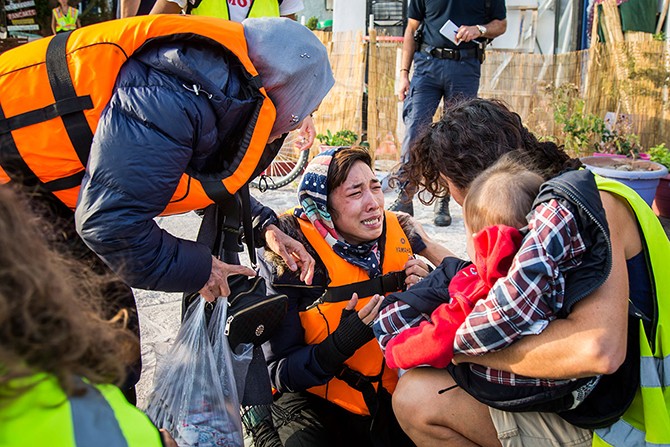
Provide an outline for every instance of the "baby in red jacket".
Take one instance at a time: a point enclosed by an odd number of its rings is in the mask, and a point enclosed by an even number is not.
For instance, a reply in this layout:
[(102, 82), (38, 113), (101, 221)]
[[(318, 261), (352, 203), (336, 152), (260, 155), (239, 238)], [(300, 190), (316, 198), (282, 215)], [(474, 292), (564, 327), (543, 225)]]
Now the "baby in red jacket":
[[(473, 181), (463, 205), (468, 254), (473, 263), (459, 270), (455, 275), (447, 273), (449, 264), (460, 260), (447, 259), (433, 275), (442, 275), (440, 287), (435, 287), (433, 278), (430, 289), (420, 283), (408, 291), (394, 294), (386, 301), (393, 307), (383, 306), (385, 310), (373, 327), (385, 355), (388, 367), (405, 369), (425, 365), (441, 368), (446, 367), (452, 360), (455, 334), (478, 300), (485, 297), (495, 282), (506, 275), (523, 239), (520, 229), (527, 225), (526, 216), (531, 210), (533, 202), (543, 181), (541, 176), (509, 162), (496, 165), (483, 173)], [(450, 301), (439, 305), (427, 319), (425, 314), (403, 301), (405, 297), (435, 293), (442, 294), (447, 285)], [(494, 189), (498, 198), (505, 197), (504, 201), (493, 199), (491, 193)], [(420, 296), (425, 299), (435, 301), (434, 297)]]
[[(489, 293), (499, 279), (507, 277), (510, 269), (518, 268), (517, 263), (532, 262), (537, 268), (538, 260), (529, 250), (533, 244), (529, 245), (522, 234), (531, 219), (537, 225), (543, 225), (547, 231), (557, 231), (550, 225), (551, 215), (539, 214), (532, 208), (543, 181), (541, 176), (525, 169), (511, 159), (503, 159), (475, 178), (468, 191), (463, 207), (467, 239), (467, 250), (473, 264), (454, 258), (447, 258), (427, 277), (404, 292), (390, 294), (385, 298), (373, 327), (389, 367), (407, 369), (419, 366), (447, 367), (458, 385), (482, 403), (503, 410), (543, 411), (560, 412), (574, 409), (582, 403), (598, 383), (600, 376), (562, 380), (523, 377), (509, 372), (483, 368), (475, 364), (452, 365), (457, 330), (460, 342), (464, 331), (471, 329), (468, 340), (474, 339), (479, 347), (499, 347), (502, 341), (512, 343), (518, 338), (510, 338), (501, 322), (508, 318), (523, 319), (525, 327), (516, 336), (540, 333), (557, 314), (551, 311), (539, 312), (523, 300), (524, 287), (540, 287), (536, 283), (523, 284), (516, 281), (510, 293), (512, 305), (496, 311), (479, 312), (474, 323), (471, 313), (478, 303), (491, 300)], [(564, 278), (571, 266), (580, 265), (583, 246), (580, 241), (567, 238), (564, 246), (554, 248), (570, 250), (564, 264), (553, 264), (553, 279)], [(552, 294), (547, 290), (545, 300), (551, 299)], [(523, 243), (524, 251), (517, 254)]]

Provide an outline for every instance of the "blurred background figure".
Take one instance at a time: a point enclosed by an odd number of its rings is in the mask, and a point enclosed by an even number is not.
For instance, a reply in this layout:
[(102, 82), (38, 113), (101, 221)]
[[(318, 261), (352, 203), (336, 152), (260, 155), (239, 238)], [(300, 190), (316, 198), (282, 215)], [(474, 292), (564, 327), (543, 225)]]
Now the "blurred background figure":
[(52, 17), (51, 28), (54, 34), (70, 31), (82, 27), (79, 18), (79, 9), (69, 6), (68, 0), (58, 0), (59, 5), (52, 10)]

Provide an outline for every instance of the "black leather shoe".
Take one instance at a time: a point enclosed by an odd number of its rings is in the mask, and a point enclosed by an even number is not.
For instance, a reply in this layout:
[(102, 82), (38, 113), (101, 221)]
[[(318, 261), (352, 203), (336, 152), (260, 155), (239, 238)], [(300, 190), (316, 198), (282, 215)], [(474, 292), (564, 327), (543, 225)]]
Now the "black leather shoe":
[(403, 190), (395, 200), (388, 208), (389, 211), (399, 212), (403, 212), (413, 216), (413, 204), (412, 197), (408, 196)]
[(434, 208), (434, 225), (443, 227), (450, 226), (452, 222), (452, 218), (450, 214), (449, 207), (449, 203), (450, 197), (445, 197), (443, 198), (438, 198), (435, 203)]

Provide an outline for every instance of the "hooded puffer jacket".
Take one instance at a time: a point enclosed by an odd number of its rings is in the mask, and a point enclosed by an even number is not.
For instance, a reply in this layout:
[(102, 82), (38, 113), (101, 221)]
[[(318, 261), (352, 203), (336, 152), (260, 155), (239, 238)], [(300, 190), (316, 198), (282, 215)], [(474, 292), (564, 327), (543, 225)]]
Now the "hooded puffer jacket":
[(218, 49), (199, 42), (181, 40), (150, 44), (127, 61), (120, 70), (110, 102), (101, 115), (91, 149), (87, 172), (84, 178), (75, 215), (77, 230), (89, 247), (134, 287), (167, 291), (196, 291), (207, 281), (211, 268), (211, 256), (208, 247), (175, 237), (158, 227), (153, 218), (163, 212), (184, 172), (206, 173), (209, 166), (221, 166), (226, 152), (219, 149), (235, 142), (236, 128), (248, 118), (249, 110), (231, 110), (231, 103), (226, 101), (211, 101), (212, 89), (218, 89), (227, 97), (233, 97), (240, 88), (240, 81), (231, 69), (232, 62)]

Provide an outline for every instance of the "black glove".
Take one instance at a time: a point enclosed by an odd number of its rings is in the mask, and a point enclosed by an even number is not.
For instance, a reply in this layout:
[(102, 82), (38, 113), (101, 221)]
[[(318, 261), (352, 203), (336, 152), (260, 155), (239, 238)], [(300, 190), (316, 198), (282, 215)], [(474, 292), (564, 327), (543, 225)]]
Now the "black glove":
[(356, 310), (351, 310), (343, 309), (339, 325), (332, 334), (331, 334), (315, 347), (314, 356), (325, 372), (334, 374), (338, 372), (345, 360), (351, 357), (361, 347), (374, 338), (374, 334), (372, 328), (368, 326), (359, 318)]

